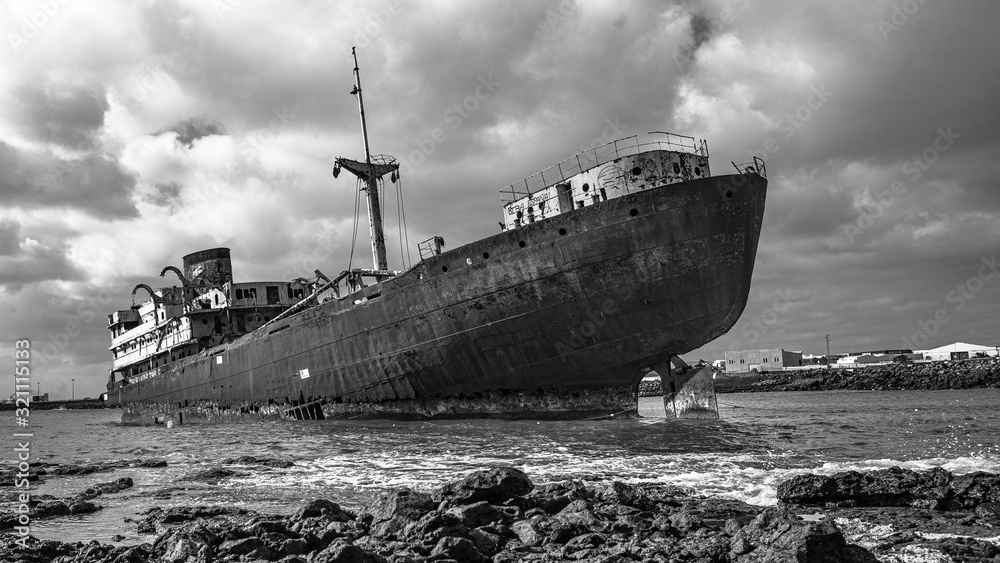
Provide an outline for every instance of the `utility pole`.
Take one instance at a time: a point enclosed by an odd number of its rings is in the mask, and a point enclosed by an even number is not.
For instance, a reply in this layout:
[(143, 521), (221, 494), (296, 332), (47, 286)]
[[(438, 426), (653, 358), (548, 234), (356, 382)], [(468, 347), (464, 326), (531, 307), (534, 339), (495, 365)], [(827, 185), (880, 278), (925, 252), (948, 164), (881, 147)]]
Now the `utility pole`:
[(41, 401), (40, 386), (40, 382), (37, 382), (36, 385), (37, 392), (36, 393), (38, 400)]
[(829, 343), (830, 337), (828, 333), (826, 336), (826, 349), (827, 347), (826, 356), (826, 366), (828, 370), (830, 367), (830, 348)]
[(72, 400), (75, 400), (75, 378), (73, 378), (71, 379), (72, 383)]

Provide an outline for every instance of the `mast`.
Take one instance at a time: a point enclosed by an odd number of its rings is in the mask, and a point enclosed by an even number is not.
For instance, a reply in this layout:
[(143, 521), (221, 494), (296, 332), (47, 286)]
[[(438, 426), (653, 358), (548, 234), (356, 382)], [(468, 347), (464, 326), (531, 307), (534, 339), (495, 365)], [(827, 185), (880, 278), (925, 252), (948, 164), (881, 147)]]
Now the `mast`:
[(354, 73), (356, 80), (356, 84), (352, 94), (356, 94), (358, 99), (362, 127), (367, 169), (367, 173), (364, 178), (360, 177), (364, 182), (363, 190), (366, 191), (367, 198), (372, 246), (374, 269), (383, 271), (388, 269), (382, 220), (377, 184), (377, 180), (382, 174), (376, 175), (376, 170), (372, 163), (370, 151), (360, 78), (359, 66), (356, 54), (356, 48), (352, 46), (352, 53), (355, 62)]

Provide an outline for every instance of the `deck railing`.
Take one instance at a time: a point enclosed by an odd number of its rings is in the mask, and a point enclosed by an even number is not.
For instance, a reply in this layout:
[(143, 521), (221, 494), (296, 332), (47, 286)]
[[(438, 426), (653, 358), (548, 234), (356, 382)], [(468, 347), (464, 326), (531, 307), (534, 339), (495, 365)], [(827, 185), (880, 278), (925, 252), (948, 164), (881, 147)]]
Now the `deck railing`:
[(624, 157), (653, 150), (663, 150), (689, 153), (708, 157), (707, 143), (703, 140), (699, 141), (692, 137), (663, 132), (652, 132), (666, 135), (666, 140), (640, 143), (635, 135), (616, 140), (600, 146), (582, 151), (571, 157), (500, 190), (502, 204), (513, 202), (556, 184), (560, 183), (573, 176)]

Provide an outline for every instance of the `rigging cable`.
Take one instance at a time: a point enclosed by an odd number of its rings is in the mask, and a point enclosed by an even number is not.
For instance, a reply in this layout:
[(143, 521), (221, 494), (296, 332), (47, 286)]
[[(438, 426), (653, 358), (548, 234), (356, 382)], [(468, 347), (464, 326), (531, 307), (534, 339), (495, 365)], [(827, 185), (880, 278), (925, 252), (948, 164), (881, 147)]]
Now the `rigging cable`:
[(359, 217), (359, 208), (360, 194), (362, 181), (360, 177), (357, 180), (357, 188), (355, 194), (354, 226), (353, 230), (351, 250), (348, 267), (348, 271), (352, 269), (353, 261), (353, 257), (355, 249), (357, 237)]
[(401, 256), (401, 266), (404, 270), (408, 268), (404, 254), (403, 237), (403, 229), (401, 209), (401, 195), (398, 176), (396, 183), (395, 181), (397, 206), (397, 227)]
[(404, 235), (405, 244), (408, 268), (412, 268), (412, 259), (410, 255), (410, 249), (408, 239), (408, 230), (406, 225), (405, 208), (402, 191), (401, 175), (397, 175), (398, 188), (399, 198), (400, 212), (402, 219), (402, 227)]

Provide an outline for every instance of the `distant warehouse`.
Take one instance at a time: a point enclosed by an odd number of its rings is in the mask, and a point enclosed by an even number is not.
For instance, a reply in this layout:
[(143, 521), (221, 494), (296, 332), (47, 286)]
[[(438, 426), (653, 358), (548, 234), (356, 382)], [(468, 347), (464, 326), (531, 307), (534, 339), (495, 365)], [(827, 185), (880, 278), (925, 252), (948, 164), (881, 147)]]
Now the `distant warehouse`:
[(801, 351), (787, 351), (783, 349), (764, 349), (758, 350), (726, 351), (725, 356), (726, 373), (738, 373), (743, 372), (776, 370), (790, 367), (803, 365), (803, 357)]

